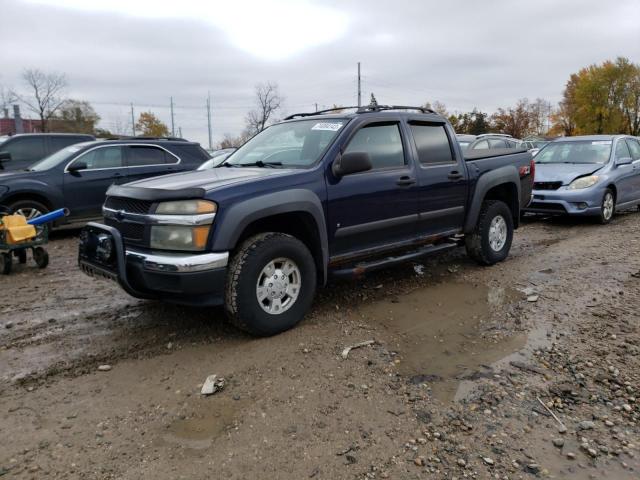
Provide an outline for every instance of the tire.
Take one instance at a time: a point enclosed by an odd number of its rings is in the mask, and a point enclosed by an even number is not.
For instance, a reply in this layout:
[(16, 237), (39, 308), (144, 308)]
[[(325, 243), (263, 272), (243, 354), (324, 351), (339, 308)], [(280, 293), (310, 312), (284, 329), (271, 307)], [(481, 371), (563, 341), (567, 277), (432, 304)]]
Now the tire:
[(14, 256), (19, 259), (18, 260), (20, 264), (25, 264), (27, 261), (27, 253), (26, 249), (22, 249), (20, 250), (15, 250), (14, 252)]
[[(315, 293), (317, 280), (315, 261), (307, 247), (295, 237), (281, 233), (270, 232), (256, 235), (246, 240), (241, 246), (230, 262), (225, 289), (225, 309), (230, 322), (239, 328), (255, 336), (271, 336), (289, 329), (300, 322), (311, 306)], [(278, 278), (276, 282), (268, 282), (272, 277), (265, 272), (279, 272), (284, 277), (286, 271), (279, 268), (290, 270), (292, 266), (296, 268), (285, 278)], [(269, 265), (276, 266), (276, 270), (269, 270)], [(259, 301), (259, 295), (264, 296)]]
[(10, 204), (9, 207), (15, 213), (19, 213), (24, 215), (28, 220), (37, 216), (41, 215), (50, 211), (48, 207), (40, 202), (35, 200), (25, 199), (23, 200), (18, 200)]
[(514, 228), (512, 214), (509, 208), (504, 202), (496, 200), (488, 200), (483, 202), (476, 226), (473, 232), (465, 237), (466, 250), (469, 257), (482, 265), (492, 265), (507, 258), (512, 242)]
[(0, 274), (8, 275), (11, 273), (12, 269), (12, 261), (11, 254), (9, 253), (0, 253)]
[(35, 262), (40, 269), (43, 269), (47, 267), (49, 262), (49, 256), (47, 252), (44, 248), (40, 247), (35, 247), (33, 250), (33, 257)]
[(609, 223), (612, 219), (615, 212), (615, 196), (613, 192), (610, 188), (606, 188), (601, 204), (599, 218), (599, 223), (604, 225)]

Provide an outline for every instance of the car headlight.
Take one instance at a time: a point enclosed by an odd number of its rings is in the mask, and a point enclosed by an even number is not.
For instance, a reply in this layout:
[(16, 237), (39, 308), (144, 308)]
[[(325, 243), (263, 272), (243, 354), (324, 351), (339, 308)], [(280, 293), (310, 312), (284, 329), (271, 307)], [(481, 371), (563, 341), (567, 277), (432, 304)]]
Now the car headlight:
[(217, 210), (217, 206), (214, 202), (203, 200), (182, 200), (178, 201), (161, 202), (158, 206), (155, 212), (156, 214), (179, 215), (191, 215), (211, 213), (215, 213)]
[(582, 177), (575, 180), (568, 186), (568, 189), (574, 190), (577, 189), (582, 189), (590, 187), (597, 183), (600, 177), (596, 175), (591, 175), (593, 176)]
[(195, 251), (201, 251), (205, 249), (211, 225), (193, 226), (162, 225), (151, 226), (150, 237), (150, 245), (152, 249)]

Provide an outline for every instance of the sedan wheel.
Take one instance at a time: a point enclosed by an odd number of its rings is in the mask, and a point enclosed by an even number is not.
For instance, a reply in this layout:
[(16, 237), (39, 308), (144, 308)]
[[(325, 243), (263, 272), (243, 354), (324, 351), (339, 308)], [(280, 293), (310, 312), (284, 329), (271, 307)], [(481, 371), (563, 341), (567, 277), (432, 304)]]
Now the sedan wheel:
[(613, 193), (610, 189), (607, 189), (604, 194), (602, 203), (601, 208), (600, 223), (605, 224), (610, 222), (614, 214), (615, 210), (615, 199)]

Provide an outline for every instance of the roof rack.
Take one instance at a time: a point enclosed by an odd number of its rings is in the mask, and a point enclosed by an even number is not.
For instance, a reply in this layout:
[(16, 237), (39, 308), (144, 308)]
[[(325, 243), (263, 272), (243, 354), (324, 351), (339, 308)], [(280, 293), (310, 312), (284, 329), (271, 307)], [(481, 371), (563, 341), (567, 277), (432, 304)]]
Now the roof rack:
[(188, 140), (183, 138), (177, 137), (165, 136), (167, 137), (159, 136), (113, 136), (106, 139), (111, 140), (158, 140), (175, 141), (188, 142)]
[(357, 114), (382, 111), (397, 110), (415, 110), (424, 113), (436, 114), (437, 112), (429, 108), (424, 107), (389, 105), (369, 105), (360, 107), (356, 106), (338, 107), (312, 112), (296, 113), (288, 116), (283, 120), (290, 120), (299, 117), (305, 117), (319, 115), (334, 112), (340, 112), (344, 110), (356, 109), (355, 113)]

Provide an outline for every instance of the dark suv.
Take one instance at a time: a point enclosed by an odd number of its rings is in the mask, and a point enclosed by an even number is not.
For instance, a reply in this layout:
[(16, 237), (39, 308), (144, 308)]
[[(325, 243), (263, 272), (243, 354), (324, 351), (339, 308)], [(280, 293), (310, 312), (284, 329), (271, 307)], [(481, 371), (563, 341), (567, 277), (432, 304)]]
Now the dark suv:
[(0, 203), (29, 218), (63, 207), (69, 210), (67, 222), (74, 223), (100, 217), (101, 207), (104, 202), (106, 190), (113, 184), (120, 184), (155, 176), (194, 170), (209, 158), (209, 154), (198, 144), (179, 139), (136, 139), (83, 142), (67, 147), (32, 165), (25, 171), (0, 174)]
[(0, 170), (21, 170), (46, 157), (70, 145), (82, 142), (91, 141), (96, 139), (92, 135), (82, 134), (44, 133), (42, 134), (20, 134), (4, 137), (0, 137)]

